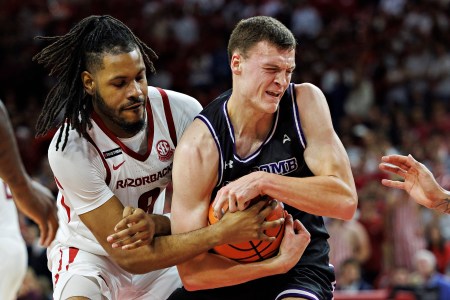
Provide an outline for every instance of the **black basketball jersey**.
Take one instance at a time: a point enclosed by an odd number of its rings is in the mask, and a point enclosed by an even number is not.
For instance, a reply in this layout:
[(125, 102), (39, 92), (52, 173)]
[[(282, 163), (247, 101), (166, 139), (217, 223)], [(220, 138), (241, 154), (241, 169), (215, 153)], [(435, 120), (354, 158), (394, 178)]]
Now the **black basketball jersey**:
[[(231, 90), (224, 93), (212, 102), (196, 117), (206, 124), (215, 140), (219, 153), (218, 182), (212, 193), (211, 202), (220, 188), (228, 183), (252, 172), (259, 170), (291, 177), (303, 177), (314, 176), (305, 162), (303, 155), (307, 142), (303, 134), (295, 96), (294, 83), (290, 85), (282, 98), (275, 116), (272, 128), (266, 139), (256, 151), (247, 157), (241, 157), (236, 154), (235, 147), (234, 130), (228, 115), (226, 107), (231, 94)], [(328, 257), (329, 247), (327, 240), (329, 237), (322, 217), (306, 213), (285, 204), (285, 209), (295, 218), (301, 221), (311, 234), (311, 241), (304, 253), (298, 265), (310, 268), (315, 266), (328, 267), (329, 261)]]

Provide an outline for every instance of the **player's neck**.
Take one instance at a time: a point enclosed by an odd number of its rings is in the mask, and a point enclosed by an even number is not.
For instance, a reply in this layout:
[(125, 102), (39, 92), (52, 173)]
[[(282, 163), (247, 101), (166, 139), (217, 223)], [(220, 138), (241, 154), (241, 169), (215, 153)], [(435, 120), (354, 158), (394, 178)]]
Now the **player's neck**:
[(250, 152), (250, 154), (260, 146), (266, 139), (272, 127), (273, 121), (273, 115), (257, 112), (249, 107), (243, 107), (245, 106), (241, 101), (241, 103), (230, 98), (230, 100), (227, 105), (227, 112), (234, 131), (235, 145), (237, 153), (242, 157), (246, 157)]
[(236, 97), (232, 95), (229, 100), (227, 104), (227, 112), (233, 127), (236, 136), (242, 136), (251, 137), (255, 139), (265, 139), (265, 138), (272, 127), (273, 119), (273, 115), (261, 112), (252, 107), (249, 101), (241, 101)]

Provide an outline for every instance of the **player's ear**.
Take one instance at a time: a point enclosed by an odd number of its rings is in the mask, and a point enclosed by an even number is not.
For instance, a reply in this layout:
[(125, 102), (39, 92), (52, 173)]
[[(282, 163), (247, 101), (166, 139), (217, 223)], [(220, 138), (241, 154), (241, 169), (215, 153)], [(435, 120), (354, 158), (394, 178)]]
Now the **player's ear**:
[(233, 74), (239, 75), (241, 72), (242, 57), (240, 54), (236, 53), (234, 53), (231, 58), (231, 69)]
[(94, 89), (95, 83), (92, 74), (87, 71), (83, 71), (81, 74), (81, 78), (83, 85), (84, 89), (89, 95), (93, 95), (94, 93)]

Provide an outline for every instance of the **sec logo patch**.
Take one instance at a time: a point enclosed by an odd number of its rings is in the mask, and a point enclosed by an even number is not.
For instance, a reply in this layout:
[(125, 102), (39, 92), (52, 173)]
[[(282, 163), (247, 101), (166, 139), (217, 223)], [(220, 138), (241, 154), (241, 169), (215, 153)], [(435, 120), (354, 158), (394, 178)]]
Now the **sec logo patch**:
[(156, 151), (157, 149), (158, 156), (161, 161), (167, 161), (171, 159), (173, 155), (174, 151), (174, 149), (172, 149), (169, 143), (165, 140), (159, 140), (156, 146)]

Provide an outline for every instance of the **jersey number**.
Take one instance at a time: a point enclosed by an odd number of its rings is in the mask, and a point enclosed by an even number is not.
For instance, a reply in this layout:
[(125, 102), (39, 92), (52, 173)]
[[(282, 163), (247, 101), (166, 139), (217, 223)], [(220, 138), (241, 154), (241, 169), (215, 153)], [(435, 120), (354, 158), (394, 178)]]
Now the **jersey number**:
[(153, 211), (154, 205), (160, 193), (160, 188), (156, 188), (152, 190), (147, 192), (146, 192), (139, 197), (138, 203), (138, 207), (143, 210), (147, 213), (152, 213)]

